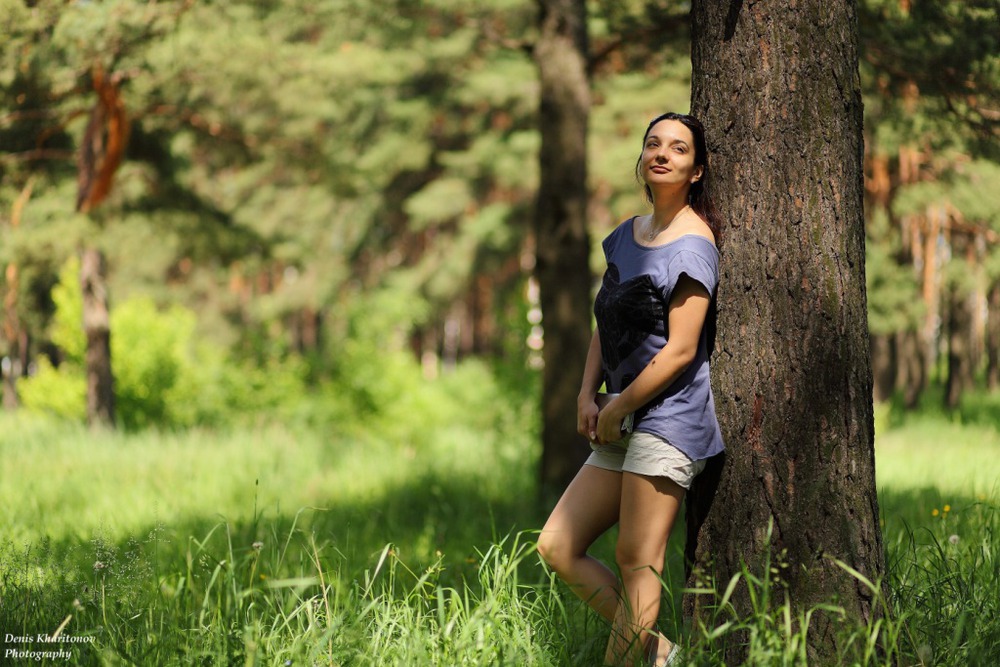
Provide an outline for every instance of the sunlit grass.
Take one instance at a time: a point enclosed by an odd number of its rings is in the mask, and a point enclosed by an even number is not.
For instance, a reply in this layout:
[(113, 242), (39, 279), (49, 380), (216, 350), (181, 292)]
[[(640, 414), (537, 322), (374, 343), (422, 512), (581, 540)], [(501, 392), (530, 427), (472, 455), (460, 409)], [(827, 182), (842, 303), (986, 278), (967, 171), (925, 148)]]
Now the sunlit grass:
[(1000, 452), (1000, 426), (963, 425), (938, 419), (913, 417), (900, 426), (879, 434), (876, 443), (876, 466), (878, 487), (910, 489), (924, 487), (932, 487), (945, 496), (951, 493), (974, 497), (996, 496), (1000, 490), (1000, 456), (988, 455), (992, 451)]
[[(535, 437), (515, 419), (494, 425), (480, 415), (466, 423), (441, 419), (407, 429), (399, 422), (332, 432), (271, 423), (225, 431), (94, 433), (78, 426), (27, 417), (0, 416), (1, 469), (0, 626), (13, 633), (51, 632), (70, 617), (64, 632), (95, 638), (94, 644), (76, 650), (75, 660), (85, 664), (215, 664), (448, 665), (598, 665), (608, 629), (547, 572), (533, 552), (533, 532), (545, 517), (535, 495)], [(913, 419), (879, 432), (876, 448), (878, 482), (889, 566), (892, 620), (876, 628), (844, 626), (844, 656), (867, 655), (860, 664), (905, 664), (988, 665), (1000, 658), (1000, 522), (997, 511), (997, 432), (986, 426), (960, 426), (939, 418)], [(749, 664), (805, 664), (804, 611), (763, 602), (751, 618), (736, 618), (725, 603), (731, 582), (719, 582), (718, 613), (712, 624), (682, 630), (690, 655), (704, 664), (721, 664), (725, 643), (748, 641)], [(745, 571), (738, 585), (752, 586), (761, 601), (769, 600), (769, 582)], [(674, 633), (684, 628), (676, 609), (665, 606), (663, 627)], [(674, 576), (681, 565), (676, 542), (668, 558)], [(597, 555), (610, 560), (612, 542), (600, 541)], [(679, 599), (677, 576), (671, 577), (668, 600)], [(876, 646), (888, 640), (893, 649), (887, 654)]]

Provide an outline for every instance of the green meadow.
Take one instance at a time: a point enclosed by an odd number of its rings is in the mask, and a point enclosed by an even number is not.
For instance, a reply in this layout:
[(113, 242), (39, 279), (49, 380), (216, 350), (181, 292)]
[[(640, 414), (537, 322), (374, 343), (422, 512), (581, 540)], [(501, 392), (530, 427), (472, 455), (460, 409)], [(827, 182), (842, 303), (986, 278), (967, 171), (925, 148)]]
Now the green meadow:
[[(537, 453), (531, 406), (498, 405), (482, 390), (468, 396), (475, 403), (462, 419), (448, 413), (405, 420), (399, 414), (368, 425), (325, 426), (267, 421), (227, 429), (97, 434), (77, 425), (29, 415), (0, 416), (0, 507), (0, 631), (5, 664), (68, 664), (63, 651), (74, 665), (599, 665), (608, 630), (544, 570), (533, 550), (534, 533), (546, 516), (534, 485)], [(870, 627), (841, 619), (844, 664), (1000, 665), (1000, 456), (1000, 432), (986, 423), (955, 423), (940, 415), (892, 417), (882, 410), (875, 452), (891, 594), (879, 602), (890, 614)], [(721, 664), (720, 652), (727, 641), (747, 642), (751, 665), (806, 664), (801, 621), (810, 610), (789, 610), (764, 580), (747, 573), (739, 584), (754, 587), (759, 608), (752, 618), (736, 618), (727, 612), (724, 585), (718, 586), (717, 624), (692, 628), (679, 617), (681, 558), (678, 537), (668, 553), (669, 580), (661, 627), (682, 639), (692, 664)], [(596, 545), (601, 556), (611, 558), (613, 534)], [(38, 642), (39, 633), (73, 641)]]

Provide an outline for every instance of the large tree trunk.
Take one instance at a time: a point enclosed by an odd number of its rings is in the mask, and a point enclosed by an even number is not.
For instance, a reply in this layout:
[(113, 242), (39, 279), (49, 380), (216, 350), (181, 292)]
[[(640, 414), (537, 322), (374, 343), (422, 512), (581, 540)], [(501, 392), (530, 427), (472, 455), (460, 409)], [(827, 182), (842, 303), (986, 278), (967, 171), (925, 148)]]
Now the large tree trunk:
[[(854, 2), (809, 0), (786, 3), (750, 3), (697, 0), (693, 4), (693, 113), (703, 119), (708, 132), (712, 191), (727, 223), (719, 299), (719, 341), (713, 369), (716, 402), (728, 453), (710, 510), (699, 525), (713, 479), (708, 476), (691, 491), (689, 553), (693, 558), (692, 581), (706, 575), (723, 589), (744, 563), (761, 576), (766, 551), (785, 564), (777, 583), (797, 609), (836, 599), (850, 616), (863, 622), (879, 614), (871, 591), (834, 563), (836, 558), (876, 582), (885, 573), (874, 470), (872, 387), (866, 308), (862, 165), (862, 106), (858, 73), (856, 12)], [(837, 655), (832, 617), (816, 613), (808, 637), (812, 663), (833, 664)], [(685, 609), (710, 621), (709, 599), (689, 594)], [(750, 613), (751, 604), (744, 586), (733, 599), (738, 612)], [(727, 664), (742, 664), (744, 648), (733, 646)]]
[(590, 248), (586, 222), (587, 191), (586, 150), (590, 96), (587, 62), (586, 10), (584, 0), (540, 0), (540, 33), (533, 52), (541, 84), (539, 122), (541, 136), (539, 189), (535, 220), (536, 248), (535, 274), (539, 284), (545, 338), (543, 352), (541, 481), (544, 487), (560, 490), (570, 481), (589, 452), (584, 439), (576, 433), (576, 402), (590, 339), (591, 277), (588, 265)]
[(82, 293), (83, 326), (87, 342), (85, 357), (85, 366), (87, 397), (87, 422), (92, 425), (114, 426), (114, 398), (111, 362), (108, 295), (105, 260), (102, 251), (93, 247), (86, 247), (81, 254), (80, 278)]

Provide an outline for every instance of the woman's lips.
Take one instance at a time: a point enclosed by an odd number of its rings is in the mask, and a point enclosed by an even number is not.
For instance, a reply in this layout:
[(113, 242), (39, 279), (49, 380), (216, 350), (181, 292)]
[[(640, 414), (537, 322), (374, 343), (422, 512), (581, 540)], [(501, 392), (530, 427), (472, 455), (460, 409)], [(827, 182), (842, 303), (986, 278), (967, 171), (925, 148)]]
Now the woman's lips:
[(667, 173), (670, 171), (668, 168), (661, 166), (657, 165), (652, 167), (649, 169), (655, 173)]

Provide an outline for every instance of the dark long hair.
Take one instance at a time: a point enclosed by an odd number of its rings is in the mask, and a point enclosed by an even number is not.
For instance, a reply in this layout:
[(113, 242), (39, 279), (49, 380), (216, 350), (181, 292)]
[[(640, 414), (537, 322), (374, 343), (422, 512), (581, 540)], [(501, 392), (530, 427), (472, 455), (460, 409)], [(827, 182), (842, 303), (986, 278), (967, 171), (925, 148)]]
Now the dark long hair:
[[(643, 148), (650, 132), (655, 125), (664, 120), (673, 120), (681, 122), (691, 131), (694, 138), (695, 166), (701, 166), (703, 170), (701, 178), (692, 184), (689, 191), (689, 204), (695, 212), (707, 222), (715, 237), (717, 246), (721, 248), (722, 240), (721, 218), (710, 194), (710, 172), (708, 166), (708, 154), (704, 128), (701, 122), (691, 115), (669, 112), (656, 117), (649, 123), (643, 137)], [(641, 153), (636, 165), (636, 178), (644, 187), (647, 200), (653, 204), (652, 191), (642, 178), (641, 163)]]

